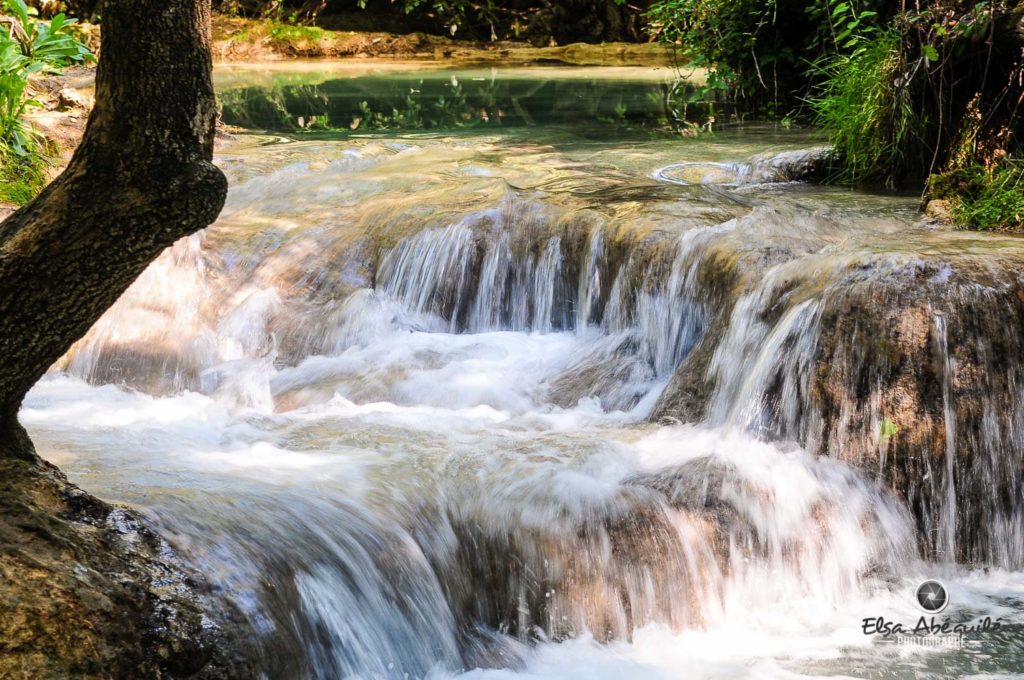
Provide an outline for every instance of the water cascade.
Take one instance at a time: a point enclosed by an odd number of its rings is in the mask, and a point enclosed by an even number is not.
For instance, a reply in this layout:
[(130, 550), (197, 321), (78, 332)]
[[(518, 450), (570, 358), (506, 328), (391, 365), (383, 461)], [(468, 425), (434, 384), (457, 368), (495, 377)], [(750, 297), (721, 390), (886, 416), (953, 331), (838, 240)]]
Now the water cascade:
[[(1024, 247), (1010, 238), (937, 232), (915, 227), (911, 202), (788, 184), (788, 170), (814, 140), (735, 135), (689, 144), (625, 132), (586, 145), (553, 129), (525, 135), (488, 129), (471, 135), (440, 132), (301, 139), (242, 134), (219, 152), (233, 187), (219, 223), (169, 249), (32, 392), (21, 415), (42, 451), (90, 491), (137, 505), (239, 611), (267, 677), (647, 677), (761, 677), (921, 670), (932, 656), (894, 656), (859, 629), (865, 614), (917, 618), (909, 590), (925, 577), (941, 574), (965, 612), (997, 615), (1019, 632), (1024, 562), (1024, 286), (1017, 263)], [(958, 673), (1014, 667), (1018, 647), (994, 648), (982, 639), (978, 653), (957, 656)]]

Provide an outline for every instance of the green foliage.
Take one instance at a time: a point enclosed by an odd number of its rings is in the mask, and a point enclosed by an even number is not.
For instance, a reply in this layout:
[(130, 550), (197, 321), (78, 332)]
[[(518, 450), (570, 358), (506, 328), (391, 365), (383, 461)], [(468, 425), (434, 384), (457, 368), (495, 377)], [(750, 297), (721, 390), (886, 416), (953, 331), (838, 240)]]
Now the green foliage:
[(834, 53), (838, 55), (855, 54), (865, 48), (865, 43), (878, 35), (881, 30), (877, 23), (878, 13), (865, 8), (858, 12), (854, 4), (847, 0), (829, 0), (826, 10), (829, 32), (833, 45)]
[(315, 24), (335, 30), (385, 31), (393, 33), (442, 33), (457, 38), (480, 40), (514, 39), (531, 41), (537, 46), (548, 44), (553, 40), (558, 44), (577, 42), (593, 43), (641, 39), (642, 33), (641, 8), (635, 3), (626, 4), (625, 0), (214, 0), (213, 9), (247, 18), (269, 19), (294, 24)]
[(710, 99), (723, 92), (732, 91), (741, 96), (749, 96), (765, 86), (761, 67), (778, 59), (781, 55), (774, 52), (766, 54), (764, 46), (758, 43), (763, 31), (775, 22), (776, 0), (661, 0), (651, 5), (646, 15), (652, 29), (663, 41), (678, 44), (689, 66), (708, 69), (707, 85), (696, 93), (697, 98)]
[(828, 132), (835, 152), (842, 161), (838, 179), (848, 183), (885, 183), (890, 185), (907, 170), (908, 162), (907, 154), (921, 137), (924, 124), (915, 106), (910, 87), (899, 79), (905, 68), (898, 33), (887, 31), (872, 38), (860, 38), (850, 45), (855, 48), (852, 53), (838, 55), (816, 66), (824, 81), (818, 94), (810, 99), (818, 124)]
[(1024, 79), (1024, 58), (1010, 28), (1019, 21), (1019, 12), (1009, 0), (976, 3), (971, 0), (931, 0), (917, 4), (914, 10), (896, 14), (883, 31), (863, 22), (864, 12), (857, 16), (849, 15), (846, 1), (833, 6), (837, 46), (845, 50), (815, 62), (816, 78), (823, 83), (810, 99), (818, 123), (830, 134), (840, 166), (839, 181), (860, 184), (883, 184), (891, 188), (919, 186), (940, 167), (952, 172), (961, 167), (970, 177), (960, 179), (966, 191), (957, 218), (961, 223), (984, 229), (1013, 223), (1019, 201), (1000, 187), (1017, 185), (1013, 173), (1004, 169), (989, 174), (977, 168), (993, 166), (994, 160), (1019, 147), (1024, 129), (1019, 111), (1021, 105), (1020, 84)]
[(1006, 160), (990, 170), (974, 164), (943, 174), (933, 176), (930, 181), (930, 195), (934, 198), (945, 199), (951, 202), (954, 221), (961, 227), (983, 230), (1024, 230), (1024, 161)]
[(74, 63), (81, 63), (92, 58), (90, 50), (76, 38), (71, 28), (78, 20), (68, 18), (63, 14), (56, 14), (49, 22), (36, 20), (33, 15), (35, 11), (29, 9), (23, 0), (4, 0), (3, 8), (19, 21), (23, 35), (11, 36), (11, 28), (5, 28), (9, 40), (16, 39), (26, 60), (26, 63), (37, 70), (53, 70), (62, 68)]
[(855, 52), (861, 44), (879, 31), (883, 21), (878, 10), (886, 4), (878, 0), (656, 0), (646, 13), (650, 30), (662, 40), (678, 45), (688, 65), (709, 69), (708, 84), (700, 94), (710, 101), (726, 95), (741, 103), (744, 112), (775, 117), (787, 114), (789, 107), (798, 106), (813, 85), (821, 81), (820, 69), (808, 68), (808, 64)]
[(26, 98), (25, 93), (31, 73), (38, 70), (23, 55), (17, 42), (11, 39), (4, 28), (0, 28), (0, 152), (9, 149), (21, 157), (27, 154), (34, 148), (34, 140), (31, 130), (23, 120), (23, 116), (27, 108), (36, 103)]
[(89, 49), (72, 34), (71, 27), (76, 23), (60, 13), (47, 22), (35, 19), (34, 14), (22, 0), (4, 0), (2, 7), (15, 20), (0, 27), (0, 164), (0, 200), (20, 204), (28, 201), (41, 187), (44, 181), (43, 162), (35, 133), (24, 119), (27, 109), (40, 104), (27, 96), (29, 80), (35, 74), (54, 72), (73, 63), (80, 63), (92, 57)]

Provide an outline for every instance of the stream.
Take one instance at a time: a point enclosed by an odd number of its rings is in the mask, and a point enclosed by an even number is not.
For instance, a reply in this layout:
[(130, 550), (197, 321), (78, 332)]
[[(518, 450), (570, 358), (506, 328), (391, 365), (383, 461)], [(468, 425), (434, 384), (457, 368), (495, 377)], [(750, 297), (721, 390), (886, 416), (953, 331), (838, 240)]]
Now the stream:
[[(218, 223), (168, 249), (29, 395), (20, 416), (41, 453), (84, 490), (138, 509), (240, 614), (252, 632), (265, 678), (888, 678), (1017, 677), (1024, 665), (1024, 380), (992, 363), (992, 385), (964, 402), (960, 347), (979, 339), (971, 356), (1012, 355), (1022, 334), (999, 296), (1019, 285), (1024, 240), (920, 228), (916, 197), (883, 196), (791, 182), (787, 171), (823, 142), (814, 131), (745, 124), (687, 138), (668, 128), (679, 112), (671, 69), (538, 67), (514, 69), (320, 65), (273, 69), (237, 68), (216, 73), (226, 123), (235, 127), (216, 152), (232, 188)], [(887, 352), (858, 330), (885, 316), (921, 335), (935, 377), (927, 388), (938, 440), (889, 446), (905, 425), (880, 386), (893, 377), (870, 362)], [(950, 603), (935, 619), (972, 626), (987, 618), (998, 626), (954, 636), (887, 636), (865, 631), (865, 618), (915, 626), (923, 614), (914, 592), (928, 578), (944, 584)], [(846, 378), (816, 383), (825, 365), (844, 368)], [(989, 343), (987, 318), (1008, 328)], [(885, 286), (877, 308), (859, 301)]]

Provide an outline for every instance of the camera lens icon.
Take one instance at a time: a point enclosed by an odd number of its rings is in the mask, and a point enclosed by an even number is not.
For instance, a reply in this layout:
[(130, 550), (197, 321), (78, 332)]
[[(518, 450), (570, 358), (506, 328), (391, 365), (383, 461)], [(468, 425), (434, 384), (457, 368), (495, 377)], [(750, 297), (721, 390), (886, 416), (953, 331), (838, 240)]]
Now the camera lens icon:
[(916, 598), (920, 606), (927, 612), (934, 614), (942, 611), (948, 605), (948, 594), (944, 586), (936, 580), (927, 580), (917, 587)]

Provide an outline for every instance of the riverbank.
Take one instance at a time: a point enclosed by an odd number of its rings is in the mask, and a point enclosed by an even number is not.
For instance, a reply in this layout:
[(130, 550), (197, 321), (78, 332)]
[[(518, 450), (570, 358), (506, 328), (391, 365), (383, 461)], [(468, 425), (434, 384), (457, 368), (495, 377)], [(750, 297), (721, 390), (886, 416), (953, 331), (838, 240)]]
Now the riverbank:
[(398, 34), (382, 32), (333, 31), (311, 26), (294, 25), (270, 20), (245, 19), (215, 14), (213, 21), (213, 50), (215, 59), (220, 62), (328, 58), (365, 58), (468, 63), (491, 63), (502, 66), (532, 63), (558, 63), (572, 65), (671, 65), (676, 55), (671, 47), (656, 43), (613, 43), (591, 44), (577, 43), (558, 46), (536, 47), (525, 41), (468, 41), (422, 33)]

